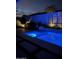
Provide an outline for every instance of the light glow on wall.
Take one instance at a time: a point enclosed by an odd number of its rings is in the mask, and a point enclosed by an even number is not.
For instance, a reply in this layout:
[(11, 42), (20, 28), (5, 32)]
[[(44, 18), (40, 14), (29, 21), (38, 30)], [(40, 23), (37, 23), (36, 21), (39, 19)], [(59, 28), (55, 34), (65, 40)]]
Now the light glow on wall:
[(49, 24), (47, 24), (51, 27), (54, 27), (55, 25), (52, 20), (52, 17), (49, 21)]

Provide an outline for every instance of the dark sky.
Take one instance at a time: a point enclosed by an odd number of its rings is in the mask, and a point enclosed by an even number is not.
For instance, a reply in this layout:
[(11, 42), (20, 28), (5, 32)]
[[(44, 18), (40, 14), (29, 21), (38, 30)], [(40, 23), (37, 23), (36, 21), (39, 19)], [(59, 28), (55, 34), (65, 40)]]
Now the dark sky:
[[(28, 15), (29, 14), (35, 13), (40, 11), (43, 10), (49, 6), (53, 4), (53, 6), (54, 4), (56, 9), (61, 9), (61, 1), (59, 0), (18, 0), (16, 6), (18, 10), (22, 11), (26, 14)], [(60, 1), (60, 2), (59, 3), (59, 1)]]

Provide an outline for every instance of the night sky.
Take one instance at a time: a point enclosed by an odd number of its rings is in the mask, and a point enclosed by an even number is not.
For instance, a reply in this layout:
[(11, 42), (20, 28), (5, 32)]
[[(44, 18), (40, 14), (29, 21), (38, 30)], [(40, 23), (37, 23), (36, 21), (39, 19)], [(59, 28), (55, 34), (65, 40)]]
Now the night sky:
[(61, 0), (17, 0), (16, 7), (20, 12), (26, 14), (27, 15), (38, 12), (43, 10), (49, 6), (54, 5), (57, 10), (60, 10), (62, 6), (61, 5), (62, 1), (61, 3)]

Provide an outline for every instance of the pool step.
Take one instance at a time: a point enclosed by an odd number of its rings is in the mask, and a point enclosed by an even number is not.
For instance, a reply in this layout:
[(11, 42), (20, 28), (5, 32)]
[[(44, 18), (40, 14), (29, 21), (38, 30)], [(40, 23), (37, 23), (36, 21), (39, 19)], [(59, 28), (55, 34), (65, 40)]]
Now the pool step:
[(30, 53), (31, 53), (37, 49), (39, 49), (37, 47), (29, 43), (24, 41), (25, 42), (20, 43), (20, 47), (21, 46)]
[(37, 59), (61, 59), (56, 56), (48, 53), (48, 52), (41, 50), (43, 51), (41, 51), (35, 55)]

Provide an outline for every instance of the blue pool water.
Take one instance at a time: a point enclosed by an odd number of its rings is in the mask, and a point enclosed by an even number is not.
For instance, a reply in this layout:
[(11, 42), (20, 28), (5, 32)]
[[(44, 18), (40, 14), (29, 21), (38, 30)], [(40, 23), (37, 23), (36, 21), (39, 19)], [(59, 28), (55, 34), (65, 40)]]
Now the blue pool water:
[(34, 31), (26, 32), (25, 34), (32, 37), (35, 37), (41, 40), (54, 44), (58, 46), (62, 47), (62, 33), (61, 32), (59, 33), (58, 31), (58, 33), (52, 30), (53, 31)]

